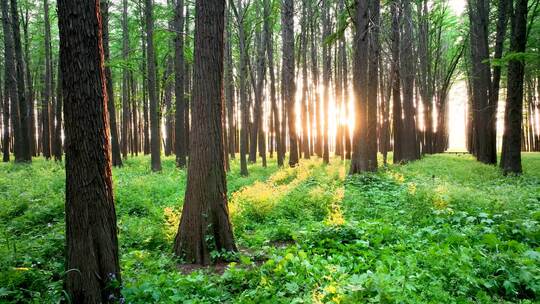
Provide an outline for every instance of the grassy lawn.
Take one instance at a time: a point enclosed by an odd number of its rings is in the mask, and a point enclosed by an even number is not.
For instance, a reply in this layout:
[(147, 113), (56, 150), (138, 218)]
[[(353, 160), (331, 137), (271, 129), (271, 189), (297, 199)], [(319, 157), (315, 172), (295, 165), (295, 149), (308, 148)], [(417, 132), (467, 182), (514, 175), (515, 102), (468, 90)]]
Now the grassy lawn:
[[(273, 159), (265, 170), (258, 164), (250, 165), (250, 177), (240, 177), (238, 161), (232, 161), (232, 172), (228, 174), (229, 206), (240, 253), (233, 256), (214, 251), (214, 257), (234, 260), (224, 271), (202, 269), (186, 273), (171, 253), (183, 201), (186, 172), (175, 168), (173, 158), (165, 158), (162, 173), (150, 173), (148, 156), (128, 159), (124, 167), (113, 171), (119, 230), (123, 291), (128, 303), (494, 303), (536, 303), (540, 298), (540, 154), (524, 154), (524, 176), (504, 177), (497, 168), (480, 164), (467, 155), (435, 155), (405, 166), (389, 166), (375, 174), (347, 177), (348, 165), (335, 158), (327, 167), (318, 159), (303, 161), (299, 167), (278, 169)], [(0, 303), (56, 303), (62, 296), (64, 229), (64, 169), (62, 164), (36, 159), (32, 165), (0, 164)]]

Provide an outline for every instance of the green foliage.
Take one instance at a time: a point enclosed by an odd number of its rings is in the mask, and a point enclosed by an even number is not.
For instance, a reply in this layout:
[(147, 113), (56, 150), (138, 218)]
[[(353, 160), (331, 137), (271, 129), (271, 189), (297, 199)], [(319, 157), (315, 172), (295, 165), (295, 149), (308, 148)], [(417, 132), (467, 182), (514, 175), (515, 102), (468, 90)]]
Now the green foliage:
[[(148, 157), (127, 159), (124, 167), (113, 171), (117, 207), (123, 286), (123, 294), (129, 303), (465, 303), (534, 303), (540, 299), (540, 154), (524, 154), (524, 176), (505, 178), (497, 168), (480, 164), (468, 156), (435, 155), (409, 165), (382, 167), (378, 173), (346, 177), (347, 164), (335, 159), (326, 167), (319, 160), (303, 161), (299, 167), (278, 169), (272, 160), (266, 170), (258, 164), (250, 165), (250, 177), (241, 177), (235, 160), (228, 176), (230, 211), (240, 252), (225, 259), (235, 259), (222, 270), (204, 268), (186, 272), (172, 255), (171, 247), (181, 211), (186, 173), (176, 169), (172, 158), (165, 158), (163, 173), (150, 173)], [(63, 255), (63, 165), (36, 159), (31, 166), (7, 164), (0, 165), (0, 230), (4, 234), (0, 243), (0, 302), (25, 303), (53, 303), (62, 297)], [(214, 252), (215, 257), (225, 258), (222, 253)]]

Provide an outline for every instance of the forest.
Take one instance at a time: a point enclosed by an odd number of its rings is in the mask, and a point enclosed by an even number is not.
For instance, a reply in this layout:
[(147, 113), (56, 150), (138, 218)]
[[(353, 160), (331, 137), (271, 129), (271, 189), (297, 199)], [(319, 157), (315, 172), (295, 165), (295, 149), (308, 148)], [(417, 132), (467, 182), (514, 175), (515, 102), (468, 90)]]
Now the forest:
[(0, 303), (540, 303), (540, 0), (0, 0), (0, 137)]

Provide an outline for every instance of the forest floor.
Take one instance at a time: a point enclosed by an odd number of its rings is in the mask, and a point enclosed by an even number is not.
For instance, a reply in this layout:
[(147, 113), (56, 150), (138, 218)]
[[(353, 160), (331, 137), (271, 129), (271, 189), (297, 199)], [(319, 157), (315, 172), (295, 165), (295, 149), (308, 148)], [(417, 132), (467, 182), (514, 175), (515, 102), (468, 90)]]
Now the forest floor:
[[(540, 154), (525, 154), (523, 160), (525, 175), (518, 177), (503, 177), (498, 168), (479, 164), (469, 155), (434, 155), (404, 166), (388, 166), (377, 173), (347, 177), (348, 164), (335, 159), (326, 167), (320, 159), (303, 161), (299, 167), (278, 169), (273, 159), (265, 170), (259, 164), (249, 165), (250, 177), (240, 177), (236, 160), (228, 176), (229, 206), (240, 253), (232, 256), (215, 251), (213, 258), (235, 260), (225, 268), (192, 270), (181, 266), (171, 253), (185, 191), (186, 171), (175, 169), (173, 157), (164, 158), (162, 173), (149, 173), (149, 157), (129, 158), (123, 168), (113, 170), (117, 211), (124, 297), (128, 303), (399, 303), (503, 303), (507, 302), (534, 303), (540, 301)], [(53, 161), (35, 160), (32, 165), (0, 164), (0, 303), (56, 303), (62, 296), (64, 233), (64, 166)]]

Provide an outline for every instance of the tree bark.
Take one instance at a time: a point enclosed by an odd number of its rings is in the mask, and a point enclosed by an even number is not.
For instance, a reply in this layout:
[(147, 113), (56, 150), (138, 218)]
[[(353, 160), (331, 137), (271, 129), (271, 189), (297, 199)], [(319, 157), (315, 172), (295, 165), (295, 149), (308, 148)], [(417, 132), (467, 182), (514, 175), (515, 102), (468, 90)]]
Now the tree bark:
[(394, 150), (393, 157), (393, 161), (395, 164), (401, 162), (401, 141), (403, 124), (402, 119), (401, 93), (400, 64), (400, 33), (399, 26), (401, 17), (399, 0), (393, 0), (391, 4), (392, 26), (392, 61), (391, 66), (392, 72), (392, 104), (393, 136), (393, 146)]
[(112, 74), (109, 64), (110, 57), (109, 42), (109, 32), (108, 28), (109, 12), (109, 0), (100, 0), (101, 13), (102, 17), (102, 34), (105, 64), (106, 81), (108, 100), (108, 106), (107, 106), (109, 115), (111, 139), (112, 157), (112, 165), (116, 167), (122, 167), (122, 161), (120, 153), (118, 130), (116, 119), (116, 112), (114, 98)]
[[(122, 131), (121, 152), (123, 157), (127, 159), (128, 149), (128, 135), (129, 107), (130, 102), (129, 89), (129, 71), (127, 67), (124, 67), (122, 77)], [(128, 0), (122, 0), (122, 59), (127, 62), (129, 59), (129, 43), (128, 10)]]
[(16, 79), (19, 114), (20, 124), (19, 122), (20, 132), (20, 138), (15, 137), (15, 140), (19, 142), (20, 149), (18, 155), (16, 152), (15, 159), (16, 162), (31, 162), (30, 140), (28, 119), (29, 115), (27, 105), (24, 74), (25, 72), (20, 34), (20, 26), (18, 10), (17, 0), (11, 0), (11, 16), (13, 41), (16, 67)]
[(282, 30), (282, 84), (283, 98), (287, 108), (286, 110), (287, 114), (289, 134), (289, 147), (290, 151), (289, 158), (289, 165), (294, 168), (298, 163), (298, 144), (296, 132), (296, 125), (295, 121), (296, 117), (295, 106), (295, 69), (294, 46), (294, 0), (282, 0), (281, 18)]
[(82, 0), (76, 1), (59, 0), (57, 3), (60, 34), (60, 52), (63, 87), (66, 143), (66, 237), (67, 253), (65, 283), (65, 289), (71, 303), (113, 303), (122, 301), (119, 288), (121, 280), (119, 263), (116, 219), (113, 195), (108, 124), (106, 83), (99, 2)]
[[(323, 164), (329, 164), (329, 125), (330, 120), (329, 107), (330, 92), (331, 64), (332, 63), (330, 51), (330, 46), (324, 41), (331, 35), (330, 14), (329, 15), (330, 5), (328, 0), (323, 0), (323, 14), (322, 19), (323, 32), (322, 36), (323, 40), (322, 46), (323, 48), (322, 52), (323, 60), (323, 112), (325, 116), (324, 119), (324, 128), (322, 131), (323, 145)], [(364, 0), (359, 2), (365, 2)]]
[(224, 23), (225, 0), (196, 0), (195, 43), (193, 73), (193, 105), (192, 109), (193, 123), (190, 146), (187, 188), (178, 233), (175, 240), (174, 250), (176, 255), (184, 258), (186, 262), (207, 265), (212, 262), (210, 253), (213, 249), (219, 252), (226, 251), (237, 251), (228, 214), (226, 177), (224, 165), (223, 136), (222, 128), (223, 98), (223, 85)]
[[(518, 59), (511, 59), (508, 64), (507, 87), (507, 97), (505, 110), (504, 123), (505, 129), (503, 137), (503, 142), (501, 160), (501, 167), (505, 174), (510, 173), (520, 174), (522, 172), (521, 157), (521, 144), (522, 138), (521, 133), (522, 129), (523, 91), (525, 65), (523, 61)], [(525, 51), (527, 39), (526, 37), (527, 29), (527, 0), (517, 0), (515, 7), (514, 13), (512, 17), (510, 51), (514, 53), (521, 53)]]
[(157, 76), (153, 37), (154, 28), (153, 9), (153, 0), (145, 0), (145, 10), (146, 32), (147, 63), (149, 103), (150, 125), (151, 133), (150, 137), (151, 163), (151, 168), (153, 172), (161, 171), (161, 147), (160, 124), (160, 120), (158, 110), (157, 84), (156, 79)]
[(184, 0), (176, 0), (176, 4), (174, 26), (176, 32), (175, 39), (175, 58), (174, 62), (175, 76), (175, 137), (175, 144), (176, 166), (182, 168), (186, 166), (186, 157), (187, 153), (186, 146), (185, 112), (186, 110), (184, 92), (184, 41), (184, 35), (183, 31), (184, 27)]

